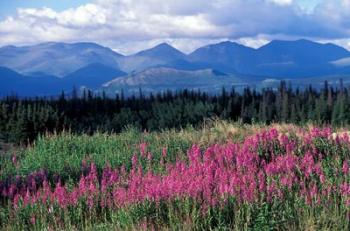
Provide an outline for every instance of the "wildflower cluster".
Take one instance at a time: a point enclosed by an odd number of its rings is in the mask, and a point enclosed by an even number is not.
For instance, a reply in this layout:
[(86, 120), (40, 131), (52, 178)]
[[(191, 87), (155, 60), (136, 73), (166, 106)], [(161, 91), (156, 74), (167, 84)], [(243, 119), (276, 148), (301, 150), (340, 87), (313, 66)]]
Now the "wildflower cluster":
[[(150, 203), (160, 210), (164, 204), (169, 206), (175, 203), (185, 204), (190, 201), (200, 212), (201, 216), (206, 216), (214, 209), (223, 210), (230, 204), (234, 204), (235, 212), (246, 205), (253, 206), (272, 205), (280, 203), (291, 208), (301, 207), (321, 211), (326, 208), (335, 207), (349, 220), (350, 206), (350, 171), (349, 167), (350, 147), (350, 139), (347, 133), (334, 136), (329, 128), (321, 129), (315, 128), (311, 132), (299, 131), (292, 135), (281, 133), (274, 128), (248, 137), (242, 142), (229, 142), (223, 145), (216, 144), (202, 150), (198, 145), (194, 145), (187, 151), (187, 158), (179, 159), (174, 163), (166, 162), (165, 158), (168, 154), (165, 147), (162, 151), (160, 165), (163, 171), (155, 171), (142, 165), (141, 162), (152, 162), (152, 154), (147, 151), (147, 143), (140, 144), (140, 154), (134, 155), (132, 159), (132, 166), (129, 172), (123, 167), (114, 169), (108, 164), (99, 175), (94, 163), (82, 164), (88, 170), (86, 174), (81, 175), (79, 182), (74, 185), (65, 184), (58, 179), (55, 183), (49, 184), (44, 171), (33, 174), (24, 180), (19, 178), (12, 183), (3, 184), (0, 189), (3, 200), (9, 204), (9, 208), (14, 213), (39, 206), (45, 211), (76, 211), (80, 208), (81, 213), (92, 213), (96, 215), (107, 214)], [(34, 213), (30, 215), (32, 223), (38, 222)], [(295, 211), (294, 216), (299, 212)]]

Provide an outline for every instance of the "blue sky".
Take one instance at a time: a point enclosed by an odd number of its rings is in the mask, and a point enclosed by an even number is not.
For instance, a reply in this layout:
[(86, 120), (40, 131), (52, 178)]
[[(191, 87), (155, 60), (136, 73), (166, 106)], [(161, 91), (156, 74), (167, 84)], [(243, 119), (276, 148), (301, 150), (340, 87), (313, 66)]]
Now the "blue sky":
[(300, 0), (297, 2), (301, 5), (300, 6), (308, 10), (312, 10), (320, 1), (321, 0)]
[(50, 41), (63, 42), (74, 42), (85, 41), (99, 43), (126, 54), (150, 47), (162, 42), (167, 42), (184, 51), (189, 52), (200, 46), (225, 40), (236, 41), (248, 46), (259, 47), (274, 39), (293, 40), (302, 38), (323, 42), (333, 42), (350, 49), (350, 0), (211, 0), (205, 1), (199, 0), (59, 0), (0, 0), (0, 46), (7, 45), (24, 45)]

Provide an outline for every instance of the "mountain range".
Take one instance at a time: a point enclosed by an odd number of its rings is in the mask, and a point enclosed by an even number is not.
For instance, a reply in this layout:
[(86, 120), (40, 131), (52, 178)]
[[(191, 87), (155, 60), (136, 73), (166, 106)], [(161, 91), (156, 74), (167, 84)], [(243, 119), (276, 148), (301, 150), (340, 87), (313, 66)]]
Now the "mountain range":
[(242, 86), (253, 85), (257, 87), (269, 86), (283, 79), (287, 79), (299, 85), (321, 82), (327, 79), (331, 81), (341, 77), (347, 81), (350, 74), (350, 52), (344, 48), (330, 43), (323, 44), (307, 40), (285, 41), (275, 40), (257, 49), (228, 41), (202, 47), (189, 54), (185, 54), (166, 43), (160, 44), (150, 49), (127, 56), (120, 54), (109, 48), (93, 43), (44, 43), (36, 45), (19, 47), (13, 46), (0, 47), (0, 96), (13, 93), (22, 96), (56, 95), (62, 91), (70, 91), (74, 86), (78, 88), (87, 88), (97, 91), (103, 90), (112, 94), (118, 93), (123, 89), (131, 93), (138, 92), (140, 88), (146, 92), (161, 91), (169, 89), (174, 90), (185, 88), (198, 89), (208, 91), (216, 91), (222, 87)]

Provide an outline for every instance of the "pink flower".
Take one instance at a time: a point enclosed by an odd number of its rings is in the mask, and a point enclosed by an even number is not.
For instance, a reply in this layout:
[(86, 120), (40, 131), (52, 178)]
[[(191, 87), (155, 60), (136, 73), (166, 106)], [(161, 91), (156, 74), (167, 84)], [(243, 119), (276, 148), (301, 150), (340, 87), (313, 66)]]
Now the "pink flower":
[(152, 160), (152, 156), (153, 157), (151, 152), (148, 152), (147, 155), (147, 160), (150, 161)]
[(53, 196), (54, 200), (56, 200), (58, 204), (61, 208), (65, 208), (67, 206), (68, 198), (67, 192), (65, 187), (61, 185), (61, 182), (59, 182), (56, 187), (54, 192), (52, 196)]
[(140, 152), (143, 157), (146, 153), (147, 145), (148, 144), (144, 142), (140, 144)]
[(167, 155), (167, 148), (163, 147), (165, 148), (162, 148), (162, 156), (165, 158)]
[(15, 152), (12, 156), (12, 159), (11, 159), (14, 166), (17, 166), (17, 156)]
[(23, 205), (24, 207), (28, 205), (29, 204), (31, 200), (31, 196), (28, 188), (26, 191), (26, 193), (23, 200)]
[[(329, 129), (315, 129), (312, 134), (300, 131), (300, 137), (291, 140), (290, 136), (284, 135), (275, 129), (270, 129), (248, 137), (242, 142), (223, 144), (214, 144), (202, 151), (198, 145), (194, 145), (187, 151), (187, 159), (178, 158), (176, 162), (162, 163), (161, 172), (155, 171), (150, 167), (143, 170), (136, 154), (131, 158), (132, 166), (130, 171), (126, 170), (125, 166), (113, 169), (108, 163), (102, 172), (102, 176), (99, 175), (95, 164), (91, 161), (89, 166), (85, 166), (84, 173), (80, 178), (78, 184), (69, 191), (59, 181), (55, 187), (51, 188), (45, 177), (41, 186), (40, 181), (34, 182), (38, 175), (33, 174), (25, 179), (25, 186), (16, 187), (23, 183), (19, 177), (16, 184), (1, 185), (2, 197), (7, 197), (12, 201), (15, 209), (19, 207), (22, 200), (24, 205), (43, 203), (51, 212), (57, 203), (64, 210), (69, 206), (78, 206), (80, 202), (85, 203), (91, 210), (95, 207), (104, 208), (118, 208), (148, 201), (154, 202), (157, 206), (162, 201), (182, 200), (189, 199), (196, 200), (201, 206), (200, 210), (206, 213), (211, 206), (224, 206), (229, 198), (234, 197), (238, 205), (242, 203), (252, 203), (260, 201), (284, 200), (290, 196), (299, 200), (305, 200), (308, 204), (329, 202), (326, 200), (332, 200), (332, 193), (340, 194), (343, 203), (350, 203), (350, 188), (347, 177), (342, 174), (335, 174), (339, 179), (326, 181), (325, 170), (323, 166), (324, 157), (313, 142), (316, 136), (328, 140)], [(148, 152), (146, 142), (140, 145), (141, 158), (153, 159), (152, 153)], [(342, 163), (342, 171), (345, 175), (349, 174), (348, 159)], [(167, 150), (163, 147), (161, 157), (161, 163), (167, 155)], [(340, 163), (340, 155), (335, 154), (335, 162)]]
[(132, 166), (133, 168), (137, 167), (138, 163), (138, 159), (136, 154), (135, 153), (132, 157)]
[(13, 204), (14, 208), (17, 209), (19, 205), (19, 202), (21, 198), (20, 194), (16, 194), (14, 197)]
[(30, 219), (31, 224), (34, 225), (35, 225), (36, 221), (35, 215), (32, 215)]
[(75, 206), (76, 205), (77, 205), (79, 198), (79, 188), (74, 188), (72, 192), (70, 194), (69, 198), (70, 198), (69, 202), (70, 204)]

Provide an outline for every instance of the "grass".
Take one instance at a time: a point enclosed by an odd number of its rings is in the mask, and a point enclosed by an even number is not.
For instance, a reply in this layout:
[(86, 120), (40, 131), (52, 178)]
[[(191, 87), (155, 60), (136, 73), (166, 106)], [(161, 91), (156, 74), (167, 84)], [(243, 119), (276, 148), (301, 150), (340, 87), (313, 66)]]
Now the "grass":
[[(140, 144), (147, 143), (147, 152), (152, 152), (154, 160), (153, 169), (158, 169), (158, 166), (163, 147), (166, 148), (168, 154), (166, 161), (173, 162), (186, 156), (186, 152), (192, 144), (197, 144), (204, 148), (216, 143), (223, 143), (229, 140), (240, 140), (258, 128), (258, 126), (246, 126), (215, 120), (207, 122), (200, 131), (188, 126), (180, 131), (170, 130), (159, 132), (141, 132), (136, 129), (131, 127), (119, 134), (96, 133), (92, 136), (86, 135), (75, 135), (68, 132), (64, 132), (60, 134), (49, 134), (40, 137), (30, 146), (20, 149), (13, 149), (1, 157), (0, 170), (1, 180), (9, 176), (25, 176), (29, 174), (43, 169), (47, 170), (50, 176), (57, 174), (63, 179), (71, 179), (76, 180), (81, 174), (81, 166), (83, 161), (92, 162), (96, 163), (97, 167), (100, 171), (108, 163), (113, 167), (118, 167), (125, 165), (128, 169), (131, 165), (131, 158), (135, 153), (140, 155)], [(17, 160), (16, 166), (12, 163), (12, 159), (14, 152)]]
[[(147, 151), (153, 153), (153, 160), (152, 169), (156, 170), (159, 169), (159, 162), (163, 148), (166, 148), (168, 154), (165, 161), (170, 162), (174, 162), (178, 159), (185, 158), (189, 148), (193, 144), (197, 144), (203, 149), (214, 144), (222, 144), (228, 141), (234, 142), (241, 141), (246, 137), (259, 131), (273, 127), (282, 132), (287, 132), (292, 129), (297, 129), (297, 126), (289, 124), (273, 124), (269, 126), (262, 124), (246, 125), (219, 120), (208, 120), (203, 125), (201, 129), (196, 129), (189, 127), (179, 130), (167, 130), (160, 132), (142, 132), (132, 127), (126, 128), (122, 133), (118, 134), (96, 133), (92, 136), (86, 135), (77, 135), (69, 132), (65, 132), (58, 134), (48, 134), (41, 136), (30, 146), (21, 148), (12, 146), (8, 144), (4, 145), (5, 148), (0, 156), (0, 179), (4, 180), (9, 177), (20, 176), (26, 176), (31, 173), (44, 169), (48, 172), (49, 176), (60, 175), (62, 180), (71, 180), (75, 181), (80, 177), (82, 164), (83, 161), (95, 163), (100, 172), (107, 163), (114, 167), (119, 167), (123, 165), (130, 169), (132, 154), (140, 154), (140, 144), (147, 143)], [(16, 155), (16, 165), (13, 164), (13, 156)], [(313, 125), (308, 125), (308, 130), (312, 129)], [(339, 130), (343, 132), (347, 129), (343, 128)]]
[[(238, 203), (234, 197), (230, 197), (224, 204), (211, 207), (203, 213), (202, 204), (198, 201), (188, 198), (176, 200), (167, 200), (159, 202), (145, 201), (122, 208), (105, 210), (98, 207), (90, 209), (82, 201), (77, 208), (62, 209), (57, 205), (34, 205), (18, 210), (14, 210), (5, 198), (0, 197), (1, 204), (0, 211), (0, 227), (4, 230), (21, 230), (25, 229), (40, 230), (210, 230), (349, 230), (350, 209), (336, 192), (332, 196), (332, 202), (328, 203), (328, 197), (323, 204), (308, 204), (291, 192), (286, 192), (284, 199), (280, 199), (270, 202), (264, 199), (250, 203)], [(132, 158), (136, 153), (145, 172), (152, 172), (156, 174), (164, 174), (165, 170), (161, 160), (168, 164), (174, 164), (180, 161), (188, 161), (188, 151), (194, 143), (203, 150), (219, 144), (226, 145), (232, 143), (244, 145), (246, 138), (274, 127), (280, 134), (287, 134), (294, 140), (305, 141), (299, 139), (306, 137), (314, 127), (310, 125), (301, 128), (291, 124), (275, 124), (268, 126), (261, 124), (245, 125), (217, 120), (207, 121), (200, 130), (189, 127), (179, 130), (168, 130), (160, 132), (141, 132), (131, 127), (119, 134), (111, 134), (97, 133), (91, 136), (85, 135), (76, 135), (66, 132), (59, 134), (48, 134), (37, 139), (31, 146), (10, 150), (0, 156), (0, 177), (3, 182), (14, 181), (16, 176), (26, 177), (43, 169), (47, 171), (52, 187), (57, 180), (57, 176), (71, 188), (77, 185), (82, 174), (86, 174), (82, 162), (92, 162), (96, 164), (97, 170), (100, 176), (107, 163), (113, 168), (125, 166), (128, 173), (132, 168)], [(321, 166), (327, 180), (325, 184), (341, 185), (345, 182), (349, 183), (350, 176), (338, 176), (344, 160), (349, 160), (350, 146), (339, 144), (331, 138), (315, 138), (310, 146), (302, 144), (292, 154), (302, 158), (308, 150), (316, 149), (318, 153), (322, 153)], [(284, 156), (285, 148), (264, 143), (258, 151), (260, 157), (268, 159), (272, 148), (274, 152)], [(347, 133), (347, 128), (340, 128), (335, 131), (338, 135)], [(306, 182), (312, 182), (314, 178), (321, 189), (318, 178), (312, 175)], [(153, 154), (151, 160), (147, 161), (148, 152)], [(38, 220), (31, 224), (33, 213)], [(145, 153), (141, 150), (142, 144), (146, 144)], [(53, 214), (47, 213), (49, 208), (54, 210)], [(168, 153), (163, 157), (164, 147)], [(57, 220), (52, 220), (52, 215)]]

